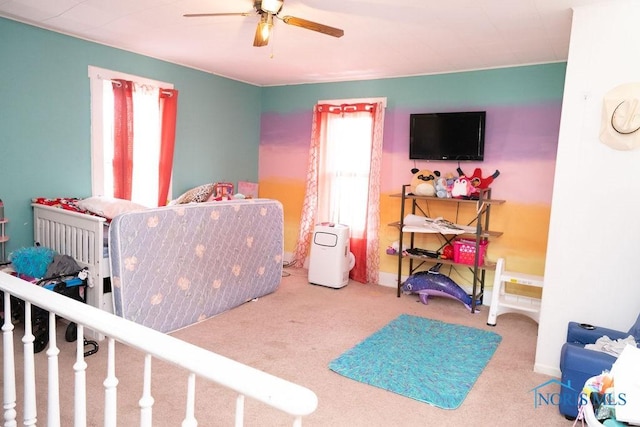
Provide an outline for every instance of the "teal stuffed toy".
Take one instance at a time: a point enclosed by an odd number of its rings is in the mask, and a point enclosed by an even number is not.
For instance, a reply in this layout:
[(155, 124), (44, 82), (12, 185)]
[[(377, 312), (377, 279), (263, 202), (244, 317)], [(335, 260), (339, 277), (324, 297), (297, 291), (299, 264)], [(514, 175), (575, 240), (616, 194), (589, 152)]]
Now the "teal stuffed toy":
[(18, 249), (11, 253), (9, 257), (14, 269), (18, 274), (28, 276), (34, 278), (43, 278), (49, 265), (52, 261), (56, 252), (52, 249), (40, 246), (35, 246), (33, 247), (27, 247)]

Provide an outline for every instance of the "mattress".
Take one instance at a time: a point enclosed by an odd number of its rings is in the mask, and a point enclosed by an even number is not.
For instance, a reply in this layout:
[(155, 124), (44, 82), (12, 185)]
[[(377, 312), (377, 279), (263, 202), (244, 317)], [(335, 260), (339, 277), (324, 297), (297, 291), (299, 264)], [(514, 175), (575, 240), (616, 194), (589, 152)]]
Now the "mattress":
[(283, 210), (280, 202), (269, 199), (253, 199), (178, 205), (122, 214), (113, 219), (109, 232), (109, 249), (115, 314), (162, 332), (171, 332), (208, 318), (251, 300), (274, 292), (281, 282), (283, 258)]

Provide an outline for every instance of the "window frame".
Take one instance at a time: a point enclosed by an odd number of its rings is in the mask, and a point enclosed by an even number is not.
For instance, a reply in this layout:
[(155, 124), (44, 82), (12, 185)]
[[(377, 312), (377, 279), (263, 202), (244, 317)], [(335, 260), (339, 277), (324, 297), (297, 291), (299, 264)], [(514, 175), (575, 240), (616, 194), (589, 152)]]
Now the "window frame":
[[(88, 75), (90, 82), (91, 135), (91, 180), (92, 196), (101, 196), (105, 194), (104, 187), (104, 182), (103, 129), (103, 84), (104, 80), (111, 80), (120, 79), (132, 81), (140, 84), (167, 89), (175, 89), (173, 84), (113, 70), (106, 69), (91, 65), (88, 65)], [(172, 195), (171, 184), (169, 190), (169, 195)]]

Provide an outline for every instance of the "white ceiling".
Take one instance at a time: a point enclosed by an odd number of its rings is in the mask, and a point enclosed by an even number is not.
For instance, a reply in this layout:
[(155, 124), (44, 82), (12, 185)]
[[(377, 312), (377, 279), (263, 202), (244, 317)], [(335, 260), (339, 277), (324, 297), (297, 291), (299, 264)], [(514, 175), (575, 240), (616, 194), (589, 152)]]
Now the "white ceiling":
[(253, 10), (253, 0), (0, 0), (0, 16), (8, 18), (260, 86), (344, 81), (407, 76), (564, 61), (568, 53), (572, 7), (612, 1), (607, 0), (285, 0), (281, 15), (289, 15), (344, 29), (344, 37), (336, 38), (276, 21), (273, 36), (268, 46), (256, 48), (252, 44), (259, 15), (185, 18), (184, 13), (221, 12), (244, 12)]

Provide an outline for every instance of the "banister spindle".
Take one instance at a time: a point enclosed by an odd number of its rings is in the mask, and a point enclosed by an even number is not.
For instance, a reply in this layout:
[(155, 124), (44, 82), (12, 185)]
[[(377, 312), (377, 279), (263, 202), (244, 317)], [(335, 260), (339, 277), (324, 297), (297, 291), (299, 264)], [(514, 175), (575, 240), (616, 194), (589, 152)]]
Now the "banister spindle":
[(82, 324), (77, 324), (77, 334), (76, 357), (76, 361), (73, 366), (75, 372), (74, 397), (74, 427), (86, 427), (86, 371), (87, 365), (84, 359), (84, 328)]
[(152, 356), (148, 353), (145, 357), (143, 380), (143, 394), (139, 402), (141, 419), (140, 417), (140, 427), (152, 427), (152, 411), (154, 400), (151, 394), (151, 368)]
[(117, 427), (117, 386), (119, 382), (115, 374), (115, 342), (113, 338), (108, 338), (108, 349), (107, 372), (107, 376), (103, 384), (105, 388), (105, 407), (104, 412), (105, 418), (104, 427)]
[(244, 406), (245, 396), (241, 394), (239, 394), (236, 399), (235, 425), (235, 427), (242, 427), (244, 424)]
[(197, 421), (195, 418), (195, 374), (190, 372), (188, 379), (188, 385), (186, 407), (186, 415), (181, 425), (183, 427), (197, 427)]
[(4, 292), (4, 320), (2, 328), (3, 334), (3, 408), (4, 426), (9, 427), (15, 427), (17, 424), (16, 419), (17, 415), (16, 408), (17, 397), (15, 377), (15, 356), (13, 340), (14, 336), (13, 334), (14, 326), (12, 323), (11, 308), (11, 297), (8, 292)]
[(48, 348), (46, 353), (48, 358), (48, 366), (47, 417), (47, 427), (60, 427), (60, 411), (59, 388), (59, 373), (58, 356), (60, 351), (57, 345), (57, 339), (56, 316), (54, 312), (49, 312), (49, 341)]
[(24, 409), (23, 424), (25, 426), (36, 425), (37, 419), (36, 388), (35, 380), (34, 337), (32, 329), (32, 306), (30, 302), (25, 301), (24, 326), (25, 332), (22, 340), (24, 351)]

